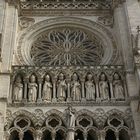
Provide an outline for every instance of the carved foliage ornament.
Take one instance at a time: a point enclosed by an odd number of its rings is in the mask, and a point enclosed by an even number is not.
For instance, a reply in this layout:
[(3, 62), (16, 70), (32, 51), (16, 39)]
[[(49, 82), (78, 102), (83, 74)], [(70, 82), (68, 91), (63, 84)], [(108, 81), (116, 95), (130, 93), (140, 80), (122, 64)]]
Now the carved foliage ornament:
[(53, 66), (60, 65), (58, 66), (65, 65), (67, 66), (72, 65), (91, 65), (100, 64), (104, 54), (103, 47), (103, 46), (99, 39), (96, 38), (93, 34), (85, 32), (85, 31), (81, 29), (71, 28), (61, 28), (63, 29), (58, 29), (50, 30), (46, 33), (39, 37), (33, 44), (31, 48), (31, 57), (35, 65), (44, 65)]

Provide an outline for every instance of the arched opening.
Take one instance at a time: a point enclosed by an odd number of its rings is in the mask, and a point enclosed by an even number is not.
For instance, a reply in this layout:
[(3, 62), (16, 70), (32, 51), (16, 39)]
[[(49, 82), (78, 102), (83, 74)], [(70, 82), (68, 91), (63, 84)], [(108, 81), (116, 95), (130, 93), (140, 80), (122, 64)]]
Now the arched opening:
[(130, 140), (130, 138), (128, 132), (126, 130), (122, 129), (119, 133), (119, 140)]
[(10, 139), (8, 140), (19, 140), (19, 135), (17, 131), (13, 131), (10, 136)]
[(78, 130), (76, 131), (75, 140), (84, 140), (83, 133), (81, 130)]
[(47, 130), (43, 133), (43, 135), (42, 140), (52, 140), (51, 136), (51, 132)]
[(27, 130), (24, 134), (24, 136), (23, 140), (34, 140), (32, 133), (28, 130), (28, 132)]
[(116, 140), (116, 137), (114, 131), (113, 131), (109, 129), (108, 131), (107, 129), (105, 140)]
[(89, 132), (88, 130), (87, 140), (98, 140), (96, 133), (94, 130), (90, 130)]
[(61, 130), (58, 130), (56, 134), (56, 139), (54, 140), (65, 140), (65, 132)]

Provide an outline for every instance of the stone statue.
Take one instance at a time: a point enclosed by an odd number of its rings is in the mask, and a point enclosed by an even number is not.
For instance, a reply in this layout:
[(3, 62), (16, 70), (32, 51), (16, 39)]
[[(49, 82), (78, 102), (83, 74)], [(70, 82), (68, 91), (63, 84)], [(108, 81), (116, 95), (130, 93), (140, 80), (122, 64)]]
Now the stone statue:
[(50, 102), (52, 99), (52, 86), (53, 88), (51, 81), (50, 82), (50, 77), (51, 76), (47, 75), (45, 77), (45, 82), (44, 82), (42, 94), (43, 94), (43, 100), (47, 102)]
[(66, 81), (64, 77), (64, 75), (62, 72), (59, 76), (59, 78), (57, 82), (57, 96), (59, 101), (65, 101), (66, 97), (66, 93), (67, 87)]
[(102, 75), (101, 73), (99, 84), (99, 88), (101, 100), (105, 101), (108, 100), (109, 100), (109, 87), (108, 83), (106, 79), (106, 75), (103, 73)]
[(38, 86), (36, 82), (36, 78), (33, 74), (30, 78), (30, 82), (28, 86), (29, 89), (28, 94), (29, 102), (36, 102), (37, 96), (37, 92)]
[(75, 126), (75, 113), (71, 106), (69, 107), (68, 108), (68, 114), (69, 118), (68, 116), (69, 120), (68, 122), (69, 122), (68, 126), (70, 127), (68, 128), (74, 128)]
[(72, 77), (71, 88), (71, 94), (73, 101), (80, 101), (81, 99), (81, 87), (80, 83), (78, 79), (78, 77), (76, 73), (74, 73)]
[(93, 74), (88, 74), (87, 77), (87, 81), (85, 82), (86, 94), (86, 99), (89, 100), (95, 100), (95, 86), (93, 82), (92, 75)]
[(18, 101), (18, 102), (22, 101), (23, 95), (23, 85), (22, 80), (20, 76), (18, 76), (15, 81), (14, 83), (14, 87), (13, 91), (14, 95), (14, 101)]
[(114, 75), (113, 87), (116, 100), (124, 100), (125, 99), (124, 94), (124, 89), (122, 83), (122, 81), (121, 81), (119, 76), (116, 72)]
[(68, 129), (67, 136), (66, 140), (74, 140), (75, 132), (74, 133), (75, 123), (75, 111), (70, 105), (67, 110), (67, 118), (68, 120), (67, 121), (68, 125)]

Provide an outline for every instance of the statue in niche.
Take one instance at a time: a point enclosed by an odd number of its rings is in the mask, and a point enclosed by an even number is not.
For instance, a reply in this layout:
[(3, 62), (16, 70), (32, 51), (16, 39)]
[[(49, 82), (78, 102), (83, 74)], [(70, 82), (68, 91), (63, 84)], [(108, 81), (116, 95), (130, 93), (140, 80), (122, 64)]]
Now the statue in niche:
[(69, 119), (68, 124), (69, 122), (68, 126), (71, 128), (74, 128), (75, 126), (75, 112), (71, 106), (69, 106), (68, 109), (68, 114), (69, 118), (68, 116)]
[(30, 82), (28, 86), (29, 89), (28, 94), (29, 102), (36, 102), (37, 96), (37, 92), (38, 86), (36, 82), (36, 78), (33, 74), (30, 78)]
[(71, 88), (71, 94), (73, 101), (80, 101), (81, 99), (81, 85), (78, 79), (78, 77), (76, 73), (74, 73), (72, 77)]
[(45, 81), (43, 87), (43, 92), (42, 90), (43, 96), (43, 100), (46, 102), (51, 102), (52, 98), (52, 86), (53, 88), (50, 77), (51, 76), (47, 75), (45, 77)]
[(109, 87), (107, 79), (106, 81), (106, 76), (103, 72), (100, 77), (99, 86), (100, 96), (102, 101), (110, 100), (109, 99)]
[(87, 77), (87, 81), (85, 82), (86, 94), (86, 99), (89, 100), (95, 100), (95, 86), (93, 82), (93, 79), (92, 74), (88, 74)]
[(14, 83), (14, 87), (13, 91), (14, 95), (14, 100), (16, 101), (20, 101), (18, 102), (22, 101), (23, 95), (23, 85), (22, 81), (21, 76), (18, 76), (15, 81)]
[(66, 97), (66, 93), (67, 87), (66, 81), (63, 73), (59, 74), (59, 75), (57, 83), (57, 96), (59, 101), (65, 101)]
[[(77, 110), (73, 109), (70, 105), (66, 111), (67, 111), (67, 115), (66, 113), (67, 117), (66, 115), (67, 119), (67, 125), (69, 129), (74, 130), (75, 126), (75, 122), (76, 120), (75, 115), (76, 111)], [(74, 135), (75, 137), (74, 131), (68, 131), (66, 140), (74, 140)]]
[(122, 82), (119, 75), (116, 73), (115, 73), (113, 77), (114, 78), (113, 83), (113, 87), (116, 100), (124, 100), (125, 99), (124, 94), (124, 89), (122, 83)]

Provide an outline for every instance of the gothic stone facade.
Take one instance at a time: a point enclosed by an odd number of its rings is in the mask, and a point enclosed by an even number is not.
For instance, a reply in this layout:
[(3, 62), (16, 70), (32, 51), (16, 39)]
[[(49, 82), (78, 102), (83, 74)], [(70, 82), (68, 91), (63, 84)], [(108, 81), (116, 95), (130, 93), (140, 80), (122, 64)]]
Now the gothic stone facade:
[(0, 140), (140, 140), (140, 94), (139, 96), (140, 82), (140, 4), (138, 0), (0, 0)]

